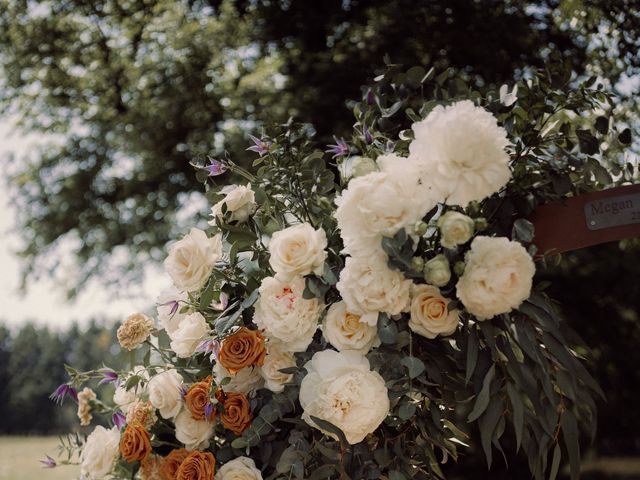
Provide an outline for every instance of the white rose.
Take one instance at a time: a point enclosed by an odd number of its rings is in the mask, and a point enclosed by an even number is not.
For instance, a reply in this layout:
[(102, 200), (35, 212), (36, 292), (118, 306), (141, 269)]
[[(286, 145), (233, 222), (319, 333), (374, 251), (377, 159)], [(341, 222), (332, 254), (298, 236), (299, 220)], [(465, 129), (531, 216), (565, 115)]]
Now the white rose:
[(463, 244), (470, 240), (474, 232), (474, 220), (458, 211), (448, 211), (438, 219), (437, 224), (441, 233), (441, 245), (446, 248), (452, 249), (459, 245)]
[(474, 239), (471, 245), (471, 250), (467, 253), (465, 269), (457, 284), (457, 295), (468, 311), (480, 320), (489, 319), (499, 314), (506, 313), (519, 306), (530, 294), (535, 268), (534, 262), (523, 246), (517, 242), (511, 241), (504, 237), (491, 237), (479, 236)]
[(114, 466), (119, 453), (120, 432), (115, 426), (108, 430), (102, 426), (97, 426), (88, 437), (84, 445), (80, 456), (81, 470), (82, 475), (92, 480), (96, 480), (104, 478), (110, 473)]
[(439, 192), (439, 198), (449, 204), (464, 206), (473, 201), (479, 201), (499, 191), (510, 180), (509, 156), (505, 150), (510, 144), (505, 129), (499, 126), (496, 119), (492, 114), (468, 100), (463, 100), (447, 107), (439, 106), (433, 109), (426, 118), (412, 126), (415, 138), (409, 146), (410, 158), (421, 166), (421, 171), (427, 174), (421, 178), (428, 180), (432, 187)]
[(209, 327), (204, 317), (199, 312), (195, 312), (188, 315), (183, 319), (176, 330), (169, 335), (171, 339), (170, 347), (175, 352), (178, 357), (186, 358), (194, 354), (199, 344), (209, 332)]
[(256, 391), (264, 386), (264, 381), (260, 372), (262, 367), (252, 366), (243, 368), (233, 375), (223, 366), (218, 362), (214, 364), (212, 372), (216, 384), (220, 384), (224, 378), (229, 378), (228, 382), (221, 386), (224, 391), (242, 393), (247, 396), (254, 396)]
[[(138, 365), (125, 375), (124, 379), (120, 382), (115, 390), (113, 398), (114, 403), (119, 406), (122, 411), (126, 412), (130, 406), (136, 402), (139, 398), (139, 397), (147, 393), (147, 383), (149, 379), (149, 375), (144, 366)], [(128, 390), (125, 389), (126, 379), (127, 379), (134, 375), (138, 375), (141, 379), (135, 386)]]
[(317, 329), (319, 317), (323, 307), (317, 299), (304, 299), (302, 295), (305, 287), (305, 280), (301, 277), (297, 277), (285, 283), (273, 277), (265, 277), (259, 288), (260, 295), (256, 303), (253, 321), (262, 330), (268, 338), (278, 340), (285, 344), (288, 350), (294, 352), (300, 352), (305, 351), (312, 340)]
[(390, 315), (395, 315), (405, 310), (409, 304), (410, 296), (411, 281), (406, 279), (399, 270), (390, 270), (383, 255), (365, 258), (359, 258), (347, 257), (344, 268), (340, 274), (340, 278), (336, 286), (350, 312), (361, 315), (363, 321), (373, 326), (377, 324), (378, 312), (384, 312)]
[[(352, 351), (337, 352), (332, 350), (326, 350), (315, 353), (305, 367), (308, 373), (301, 382), (299, 400), (304, 411), (302, 417), (309, 425), (318, 428), (311, 418), (313, 416), (326, 420), (342, 430), (349, 444), (355, 444), (361, 441), (370, 433), (377, 429), (389, 412), (390, 404), (384, 380), (378, 373), (370, 370), (369, 362), (364, 356)], [(335, 438), (334, 434), (325, 431), (326, 434)]]
[(411, 330), (427, 338), (432, 339), (440, 335), (444, 336), (452, 334), (457, 328), (459, 321), (459, 312), (455, 310), (448, 311), (449, 300), (443, 297), (437, 287), (422, 284), (413, 286), (411, 309), (411, 316), (408, 324)]
[(268, 245), (270, 256), (269, 262), (276, 274), (276, 278), (286, 281), (296, 276), (303, 276), (313, 272), (318, 275), (323, 274), (324, 264), (327, 254), (325, 250), (327, 246), (326, 234), (323, 229), (315, 230), (309, 223), (302, 223), (274, 233)]
[(169, 369), (151, 378), (148, 385), (149, 400), (152, 405), (159, 410), (160, 415), (166, 419), (170, 419), (176, 416), (179, 412), (182, 406), (181, 389), (183, 382), (182, 376), (175, 369)]
[(260, 373), (265, 382), (265, 387), (275, 393), (282, 392), (285, 384), (291, 381), (293, 375), (280, 372), (281, 369), (295, 367), (296, 363), (295, 357), (293, 353), (286, 351), (284, 346), (278, 342), (269, 341), (267, 345), (267, 354), (265, 357), (264, 363), (260, 368)]
[(186, 315), (188, 313), (180, 313), (188, 299), (188, 295), (184, 292), (180, 292), (173, 286), (162, 291), (157, 299), (157, 312), (159, 320), (161, 324), (168, 334), (173, 333), (178, 327), (181, 321)]
[(371, 173), (351, 180), (348, 186), (335, 201), (337, 208), (335, 214), (344, 244), (344, 251), (355, 256), (368, 255), (380, 250), (380, 243), (382, 236), (392, 236), (401, 229), (416, 224), (435, 204), (413, 165), (409, 160), (391, 154), (379, 158), (378, 161), (383, 171)]
[(216, 480), (262, 480), (263, 478), (260, 470), (256, 467), (255, 463), (252, 459), (242, 456), (244, 457), (239, 457), (224, 464), (216, 474)]
[(425, 279), (429, 284), (441, 287), (446, 286), (451, 277), (451, 272), (449, 262), (444, 254), (438, 254), (433, 258), (426, 262), (424, 267)]
[(364, 355), (368, 353), (373, 346), (380, 346), (380, 341), (377, 334), (377, 329), (376, 325), (370, 325), (361, 319), (361, 317), (348, 311), (345, 302), (341, 301), (330, 306), (322, 327), (324, 338), (335, 348), (340, 351), (347, 350), (353, 350)]
[(170, 247), (168, 256), (164, 262), (165, 269), (172, 279), (175, 286), (181, 291), (193, 292), (204, 286), (210, 275), (214, 265), (222, 256), (222, 238), (220, 234), (208, 239), (205, 232), (196, 228), (192, 228), (189, 233)]
[(223, 207), (225, 204), (229, 221), (236, 221), (239, 223), (245, 222), (254, 211), (256, 207), (255, 198), (255, 193), (251, 188), (251, 183), (246, 186), (230, 185), (224, 187), (220, 192), (225, 194), (225, 198), (215, 204), (211, 209), (211, 214), (215, 219), (208, 223), (213, 226), (216, 226), (215, 217), (221, 220), (224, 220)]
[(210, 442), (209, 441), (213, 434), (214, 430), (214, 423), (203, 420), (197, 420), (193, 418), (191, 413), (185, 409), (175, 417), (175, 434), (178, 441), (184, 444), (187, 450), (199, 450), (207, 448)]
[(343, 159), (339, 166), (339, 171), (342, 181), (346, 183), (351, 178), (365, 175), (379, 170), (375, 161), (367, 157), (355, 156), (350, 156), (350, 157)]

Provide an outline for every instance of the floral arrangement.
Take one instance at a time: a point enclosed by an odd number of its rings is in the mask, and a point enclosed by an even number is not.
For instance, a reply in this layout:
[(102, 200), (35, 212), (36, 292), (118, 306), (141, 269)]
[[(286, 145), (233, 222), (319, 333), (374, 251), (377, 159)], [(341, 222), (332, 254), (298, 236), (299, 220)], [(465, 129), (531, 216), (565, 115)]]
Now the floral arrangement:
[[(469, 88), (458, 75), (390, 66), (353, 106), (356, 124), (351, 140), (338, 139), (326, 152), (315, 148), (309, 126), (287, 123), (253, 140), (256, 160), (246, 169), (227, 158), (194, 165), (213, 205), (206, 229), (194, 228), (171, 246), (163, 265), (174, 286), (159, 295), (156, 320), (137, 312), (124, 320), (116, 333), (121, 347), (132, 352), (131, 368), (125, 372), (104, 368), (82, 373), (67, 366), (70, 379), (52, 395), (61, 402), (67, 394), (76, 399), (81, 425), (90, 425), (94, 414), (110, 417), (110, 426), (99, 425), (85, 438), (71, 436), (63, 445), (71, 462), (78, 452), (83, 478), (202, 479), (402, 479), (444, 478), (442, 466), (472, 444), (481, 446), (490, 468), (494, 453), (516, 454), (503, 448), (504, 441), (526, 454), (534, 478), (556, 477), (562, 458), (568, 457), (573, 478), (579, 473), (579, 426), (594, 434), (597, 398), (603, 394), (583, 365), (571, 337), (541, 285), (534, 282), (536, 254), (533, 225), (526, 219), (536, 206), (609, 184), (599, 160), (605, 141), (613, 153), (617, 139), (613, 128), (590, 128), (594, 113), (610, 100), (592, 81), (568, 90), (569, 77), (561, 68), (543, 71), (507, 90), (479, 92)], [(100, 399), (88, 383), (116, 385), (114, 397)], [(220, 187), (217, 182), (228, 175), (239, 184)]]

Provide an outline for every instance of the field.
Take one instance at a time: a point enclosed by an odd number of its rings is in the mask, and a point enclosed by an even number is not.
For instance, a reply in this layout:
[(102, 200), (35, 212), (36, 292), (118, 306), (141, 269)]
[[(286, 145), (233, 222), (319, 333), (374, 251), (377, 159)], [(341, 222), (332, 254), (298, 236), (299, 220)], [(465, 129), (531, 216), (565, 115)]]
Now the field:
[(62, 466), (51, 469), (44, 469), (39, 462), (47, 454), (55, 458), (57, 453), (58, 437), (10, 437), (0, 436), (0, 480), (71, 480), (79, 477), (79, 469), (75, 466)]

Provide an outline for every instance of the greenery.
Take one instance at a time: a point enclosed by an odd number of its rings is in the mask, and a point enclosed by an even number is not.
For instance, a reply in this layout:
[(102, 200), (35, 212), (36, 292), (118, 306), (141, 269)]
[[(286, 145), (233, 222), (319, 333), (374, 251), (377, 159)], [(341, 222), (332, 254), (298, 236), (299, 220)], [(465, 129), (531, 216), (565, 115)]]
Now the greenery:
[[(188, 163), (210, 153), (220, 158), (227, 151), (237, 163), (246, 164), (245, 140), (247, 131), (259, 132), (265, 123), (286, 121), (291, 115), (315, 131), (319, 144), (329, 143), (333, 135), (348, 135), (350, 126), (344, 103), (367, 93), (359, 90), (383, 64), (385, 54), (392, 63), (456, 68), (471, 86), (496, 86), (544, 65), (552, 51), (561, 54), (581, 76), (598, 75), (609, 88), (615, 88), (620, 79), (638, 72), (638, 13), (631, 0), (514, 1), (455, 1), (415, 2), (406, 0), (357, 2), (251, 1), (133, 1), (109, 0), (102, 2), (1, 0), (0, 5), (0, 113), (17, 115), (24, 130), (60, 134), (54, 143), (6, 164), (19, 213), (19, 224), (25, 240), (25, 274), (41, 275), (57, 268), (61, 243), (73, 244), (81, 273), (75, 284), (80, 289), (88, 276), (99, 275), (106, 280), (122, 280), (124, 272), (134, 276), (148, 259), (160, 260), (163, 246), (185, 226), (183, 211), (197, 199), (197, 182)], [(636, 97), (621, 98), (610, 113), (631, 123)]]

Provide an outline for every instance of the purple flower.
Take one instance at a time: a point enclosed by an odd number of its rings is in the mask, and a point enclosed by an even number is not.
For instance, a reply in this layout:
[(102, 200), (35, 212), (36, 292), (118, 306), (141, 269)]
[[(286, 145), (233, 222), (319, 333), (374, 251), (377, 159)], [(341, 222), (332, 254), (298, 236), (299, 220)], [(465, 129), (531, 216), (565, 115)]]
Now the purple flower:
[(97, 371), (103, 376), (101, 377), (103, 377), (98, 384), (99, 386), (105, 384), (112, 383), (116, 383), (118, 380), (118, 374), (114, 371), (111, 369), (107, 368), (103, 368)]
[(62, 384), (56, 388), (56, 390), (48, 397), (58, 405), (62, 405), (64, 401), (65, 396), (68, 395), (77, 403), (77, 391), (72, 387), (67, 384)]
[(211, 402), (208, 402), (205, 406), (204, 412), (205, 414), (205, 418), (209, 421), (213, 414), (213, 406)]
[(366, 99), (366, 103), (369, 105), (371, 105), (374, 103), (375, 97), (373, 92), (370, 88), (367, 92), (365, 99)]
[(363, 135), (367, 144), (372, 144), (373, 142), (373, 137), (370, 132), (366, 126), (363, 126)]
[(210, 177), (217, 176), (221, 175), (227, 171), (227, 167), (220, 161), (209, 157), (210, 164), (204, 167)]
[(220, 343), (215, 339), (207, 339), (199, 344), (197, 348), (196, 347), (196, 352), (208, 354), (211, 354), (216, 360), (220, 349)]
[(171, 306), (170, 313), (169, 311), (169, 316), (173, 316), (178, 310), (179, 306), (179, 302), (177, 300), (173, 300), (168, 302), (160, 304), (160, 306)]
[(126, 417), (120, 412), (114, 412), (112, 416), (112, 422), (118, 429), (119, 430), (123, 428), (126, 422)]
[(45, 455), (45, 459), (43, 460), (39, 460), (39, 462), (43, 464), (43, 468), (54, 468), (58, 465), (54, 459), (47, 455)]
[(188, 392), (188, 390), (183, 384), (180, 388), (180, 395), (183, 400), (186, 396)]
[(248, 135), (255, 144), (246, 149), (248, 151), (252, 151), (258, 153), (261, 158), (264, 154), (268, 153), (272, 145), (272, 142), (268, 140), (258, 138), (252, 135)]
[(343, 138), (337, 139), (334, 135), (334, 139), (336, 142), (336, 144), (327, 145), (328, 149), (325, 151), (328, 153), (332, 153), (334, 158), (347, 155), (350, 150), (348, 145)]

